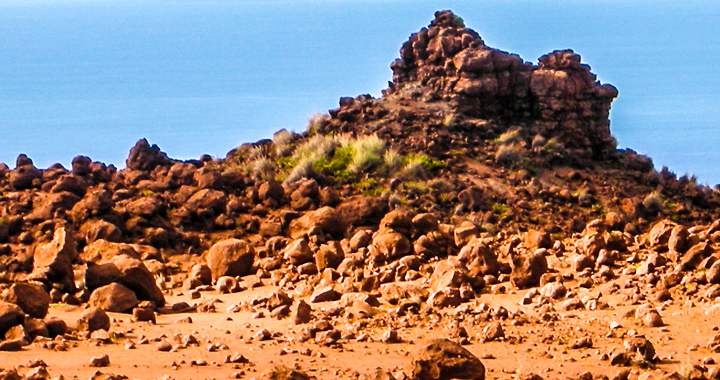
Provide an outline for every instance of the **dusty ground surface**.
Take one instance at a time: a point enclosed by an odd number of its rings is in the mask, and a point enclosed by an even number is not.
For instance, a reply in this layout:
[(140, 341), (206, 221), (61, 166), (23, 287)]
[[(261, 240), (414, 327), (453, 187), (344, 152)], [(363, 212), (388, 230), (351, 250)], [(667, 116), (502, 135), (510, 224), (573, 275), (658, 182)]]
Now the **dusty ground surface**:
[[(16, 366), (21, 374), (30, 370), (28, 366), (33, 359), (43, 359), (52, 377), (89, 378), (97, 371), (124, 375), (136, 379), (199, 379), (250, 378), (257, 377), (279, 364), (297, 368), (319, 379), (356, 378), (374, 378), (378, 367), (398, 378), (411, 374), (413, 352), (429, 338), (448, 338), (461, 341), (456, 331), (458, 325), (468, 332), (463, 346), (481, 359), (487, 370), (487, 379), (522, 378), (532, 372), (546, 378), (578, 378), (586, 372), (611, 377), (629, 369), (636, 375), (675, 373), (687, 375), (694, 365), (708, 365), (717, 354), (705, 347), (717, 329), (717, 315), (707, 315), (708, 304), (682, 294), (673, 294), (673, 299), (658, 304), (665, 327), (647, 327), (633, 316), (638, 306), (622, 295), (623, 277), (590, 290), (576, 287), (572, 281), (565, 285), (580, 298), (590, 296), (608, 304), (603, 310), (578, 310), (551, 312), (552, 320), (544, 320), (536, 304), (521, 305), (521, 300), (527, 291), (512, 290), (512, 285), (503, 283), (510, 291), (506, 294), (483, 294), (471, 302), (460, 306), (465, 312), (452, 308), (437, 310), (428, 314), (412, 314), (402, 317), (390, 317), (393, 306), (383, 302), (376, 308), (380, 313), (363, 328), (358, 329), (357, 320), (340, 316), (327, 318), (344, 336), (329, 347), (312, 340), (302, 341), (302, 330), (329, 313), (336, 314), (341, 301), (312, 303), (314, 320), (307, 324), (295, 325), (289, 318), (275, 319), (260, 308), (255, 312), (249, 309), (235, 312), (233, 306), (250, 304), (255, 300), (271, 296), (278, 287), (267, 285), (231, 294), (220, 294), (213, 290), (201, 292), (201, 298), (193, 300), (186, 294), (167, 296), (170, 304), (184, 301), (191, 305), (215, 301), (216, 312), (193, 312), (158, 315), (157, 323), (134, 322), (129, 314), (112, 313), (111, 339), (105, 342), (66, 335), (66, 351), (47, 349), (47, 341), (37, 342), (18, 352), (2, 352), (2, 367)], [(642, 334), (654, 344), (658, 359), (656, 363), (625, 367), (611, 366), (607, 357), (623, 349), (623, 338)], [(83, 311), (81, 307), (53, 303), (49, 316), (55, 316), (72, 323)], [(495, 341), (484, 341), (483, 328), (499, 320), (506, 336)], [(90, 367), (90, 359), (103, 354), (109, 355), (110, 365), (103, 368)], [(400, 338), (400, 343), (383, 343), (383, 336), (392, 326)], [(572, 344), (583, 337), (592, 338), (592, 347), (573, 349)], [(168, 352), (159, 352), (159, 347), (166, 340), (174, 347)], [(183, 347), (182, 340), (194, 336), (199, 343)], [(272, 333), (270, 338), (259, 338), (258, 333), (264, 329)], [(239, 354), (247, 359), (248, 363), (231, 363)], [(507, 308), (507, 319), (496, 311)]]

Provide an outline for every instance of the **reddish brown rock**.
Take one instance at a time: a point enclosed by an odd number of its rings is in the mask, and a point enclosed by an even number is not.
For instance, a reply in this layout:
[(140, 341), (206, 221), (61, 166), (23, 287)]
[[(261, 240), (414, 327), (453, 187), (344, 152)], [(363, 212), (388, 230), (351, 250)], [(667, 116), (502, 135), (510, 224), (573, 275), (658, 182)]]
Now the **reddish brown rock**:
[(511, 263), (512, 271), (510, 279), (514, 286), (521, 289), (538, 285), (541, 277), (548, 269), (548, 264), (543, 250), (527, 256), (521, 255), (514, 256)]
[(102, 329), (102, 330), (109, 331), (110, 327), (110, 319), (106, 312), (99, 308), (95, 307), (87, 310), (83, 313), (81, 317), (77, 322), (78, 329), (86, 331), (91, 332)]
[(47, 314), (51, 300), (49, 295), (45, 290), (42, 285), (35, 283), (15, 283), (3, 293), (2, 298), (6, 301), (18, 305), (23, 311), (27, 315), (34, 318), (44, 318)]
[(485, 380), (485, 367), (479, 359), (467, 350), (458, 344), (446, 339), (438, 339), (430, 341), (416, 351), (413, 355), (413, 367), (412, 374), (410, 378), (414, 380), (443, 380), (460, 379), (481, 380)]
[(300, 238), (304, 234), (308, 233), (311, 229), (318, 228), (324, 233), (339, 239), (345, 236), (346, 230), (346, 223), (339, 213), (335, 211), (332, 207), (326, 206), (313, 211), (306, 212), (304, 215), (290, 222), (288, 229), (289, 233), (292, 238)]
[(165, 297), (155, 281), (153, 274), (148, 269), (141, 260), (125, 255), (120, 255), (110, 259), (109, 264), (112, 264), (120, 271), (121, 275), (117, 282), (133, 291), (139, 300), (146, 300), (154, 302), (159, 307), (165, 306)]
[(301, 265), (313, 261), (313, 253), (309, 246), (308, 240), (303, 238), (302, 239), (298, 239), (290, 243), (283, 251), (283, 258), (288, 262), (293, 265)]
[(33, 264), (34, 268), (30, 278), (37, 279), (43, 282), (61, 284), (66, 292), (72, 292), (75, 290), (74, 275), (72, 267), (72, 263), (77, 256), (76, 244), (70, 232), (64, 227), (57, 227), (52, 242), (38, 245), (35, 249), (33, 254), (34, 260)]
[(412, 246), (407, 237), (393, 230), (386, 229), (378, 231), (374, 236), (371, 248), (371, 252), (376, 259), (380, 261), (391, 260), (406, 256), (412, 252)]
[(255, 258), (255, 249), (247, 242), (236, 239), (226, 239), (214, 244), (207, 253), (206, 262), (212, 273), (213, 282), (223, 276), (244, 276), (250, 274)]
[(23, 323), (25, 317), (24, 313), (20, 307), (14, 304), (0, 301), (0, 336), (3, 336), (7, 330), (15, 326), (19, 325)]
[(156, 145), (151, 146), (145, 138), (137, 142), (135, 146), (131, 149), (128, 157), (126, 163), (127, 168), (131, 170), (138, 170), (149, 171), (160, 165), (170, 165), (171, 161), (164, 152), (161, 152), (160, 148)]
[(137, 306), (139, 302), (134, 292), (126, 287), (117, 283), (113, 283), (108, 285), (95, 289), (90, 296), (88, 304), (93, 307), (97, 307), (110, 312), (116, 312), (120, 313), (127, 312)]

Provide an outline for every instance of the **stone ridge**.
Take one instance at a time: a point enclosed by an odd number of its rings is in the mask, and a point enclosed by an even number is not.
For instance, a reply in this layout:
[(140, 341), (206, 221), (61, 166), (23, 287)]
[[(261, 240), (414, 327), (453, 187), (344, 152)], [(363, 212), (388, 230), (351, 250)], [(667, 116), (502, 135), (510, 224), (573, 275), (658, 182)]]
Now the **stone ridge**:
[(450, 100), (457, 110), (469, 116), (499, 120), (522, 125), (547, 138), (555, 137), (578, 155), (600, 159), (607, 158), (615, 152), (616, 143), (610, 132), (609, 113), (611, 101), (618, 95), (617, 88), (608, 84), (600, 84), (588, 65), (581, 63), (581, 56), (570, 50), (559, 50), (540, 57), (538, 66), (524, 61), (519, 56), (488, 47), (476, 32), (465, 27), (463, 21), (450, 11), (439, 11), (430, 25), (413, 34), (400, 50), (401, 58), (392, 63), (393, 79), (388, 93), (393, 93), (411, 84), (419, 83), (436, 91), (439, 96)]

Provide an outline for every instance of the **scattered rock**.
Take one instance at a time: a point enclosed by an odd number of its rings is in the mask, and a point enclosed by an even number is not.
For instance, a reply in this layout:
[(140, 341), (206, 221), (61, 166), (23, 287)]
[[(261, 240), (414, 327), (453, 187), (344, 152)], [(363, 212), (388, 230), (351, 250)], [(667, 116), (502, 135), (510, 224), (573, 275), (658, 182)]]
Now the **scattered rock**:
[(413, 356), (413, 367), (411, 379), (420, 380), (443, 380), (460, 379), (485, 380), (485, 367), (479, 359), (467, 350), (458, 344), (446, 339), (437, 339), (430, 341), (417, 350)]

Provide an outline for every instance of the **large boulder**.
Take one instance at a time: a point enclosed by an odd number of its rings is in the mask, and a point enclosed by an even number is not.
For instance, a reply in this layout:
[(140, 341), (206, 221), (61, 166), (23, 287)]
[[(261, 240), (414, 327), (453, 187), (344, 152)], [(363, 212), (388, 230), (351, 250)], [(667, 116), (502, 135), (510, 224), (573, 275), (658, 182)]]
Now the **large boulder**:
[(64, 227), (59, 227), (55, 229), (53, 240), (50, 242), (36, 246), (33, 255), (33, 272), (28, 278), (39, 280), (48, 284), (57, 284), (62, 287), (65, 292), (73, 292), (76, 290), (72, 263), (77, 257), (76, 243), (70, 232)]
[(289, 229), (290, 236), (294, 238), (299, 238), (312, 229), (319, 228), (326, 234), (329, 234), (338, 239), (343, 238), (346, 232), (346, 224), (341, 215), (335, 211), (332, 207), (326, 206), (319, 209), (305, 213), (304, 215), (290, 222)]
[(42, 286), (36, 283), (15, 283), (3, 293), (3, 299), (8, 302), (16, 304), (21, 308), (23, 312), (31, 317), (42, 319), (47, 315), (51, 299), (49, 295)]
[(460, 379), (481, 380), (485, 380), (485, 367), (479, 359), (469, 351), (458, 344), (446, 339), (436, 339), (430, 341), (414, 353), (413, 358), (413, 367), (412, 374), (410, 378), (414, 380), (445, 380)]
[(514, 256), (511, 262), (512, 271), (510, 277), (512, 284), (518, 288), (522, 289), (539, 285), (541, 276), (548, 271), (548, 264), (543, 250), (540, 250), (530, 255), (518, 255)]
[(130, 311), (137, 306), (139, 302), (134, 292), (126, 287), (117, 283), (113, 283), (108, 285), (95, 289), (90, 296), (88, 303), (91, 307), (97, 307), (110, 312), (117, 312), (121, 313)]
[(159, 307), (163, 307), (165, 303), (164, 295), (156, 283), (152, 274), (141, 260), (125, 255), (120, 255), (110, 259), (108, 263), (114, 264), (116, 268), (120, 271), (121, 275), (117, 282), (132, 290), (139, 300), (144, 300), (153, 301)]
[(0, 337), (4, 335), (7, 330), (15, 326), (20, 325), (24, 322), (25, 314), (19, 306), (11, 303), (0, 301)]
[(402, 234), (389, 229), (384, 229), (379, 231), (374, 235), (372, 244), (370, 248), (371, 253), (376, 259), (378, 261), (392, 260), (411, 254), (413, 248), (407, 237)]
[(283, 259), (291, 264), (297, 266), (313, 261), (313, 253), (309, 245), (308, 240), (304, 239), (296, 239), (285, 247), (282, 252), (283, 256)]
[(35, 167), (32, 163), (19, 166), (8, 174), (8, 179), (11, 186), (14, 190), (22, 190), (30, 188), (33, 186), (33, 182), (42, 178), (42, 172)]
[(85, 311), (77, 321), (77, 327), (79, 330), (91, 332), (98, 330), (102, 330), (109, 331), (111, 326), (110, 319), (106, 312), (102, 309), (97, 307), (91, 307)]
[(130, 151), (129, 156), (126, 161), (127, 169), (149, 171), (160, 165), (170, 165), (172, 162), (167, 156), (157, 145), (150, 145), (146, 139), (140, 139)]
[(227, 196), (221, 191), (210, 189), (201, 189), (191, 196), (184, 206), (190, 211), (196, 215), (203, 218), (208, 218), (220, 214), (225, 211), (225, 207), (227, 203)]
[(99, 239), (94, 241), (85, 247), (80, 255), (81, 259), (86, 262), (106, 262), (114, 257), (123, 255), (138, 259), (142, 258), (135, 248), (135, 247), (129, 244), (111, 242), (103, 239)]
[(208, 252), (206, 258), (206, 262), (212, 273), (212, 280), (215, 281), (223, 276), (243, 276), (251, 274), (252, 267), (255, 257), (255, 250), (249, 243), (238, 239), (228, 239), (217, 242), (213, 245)]

